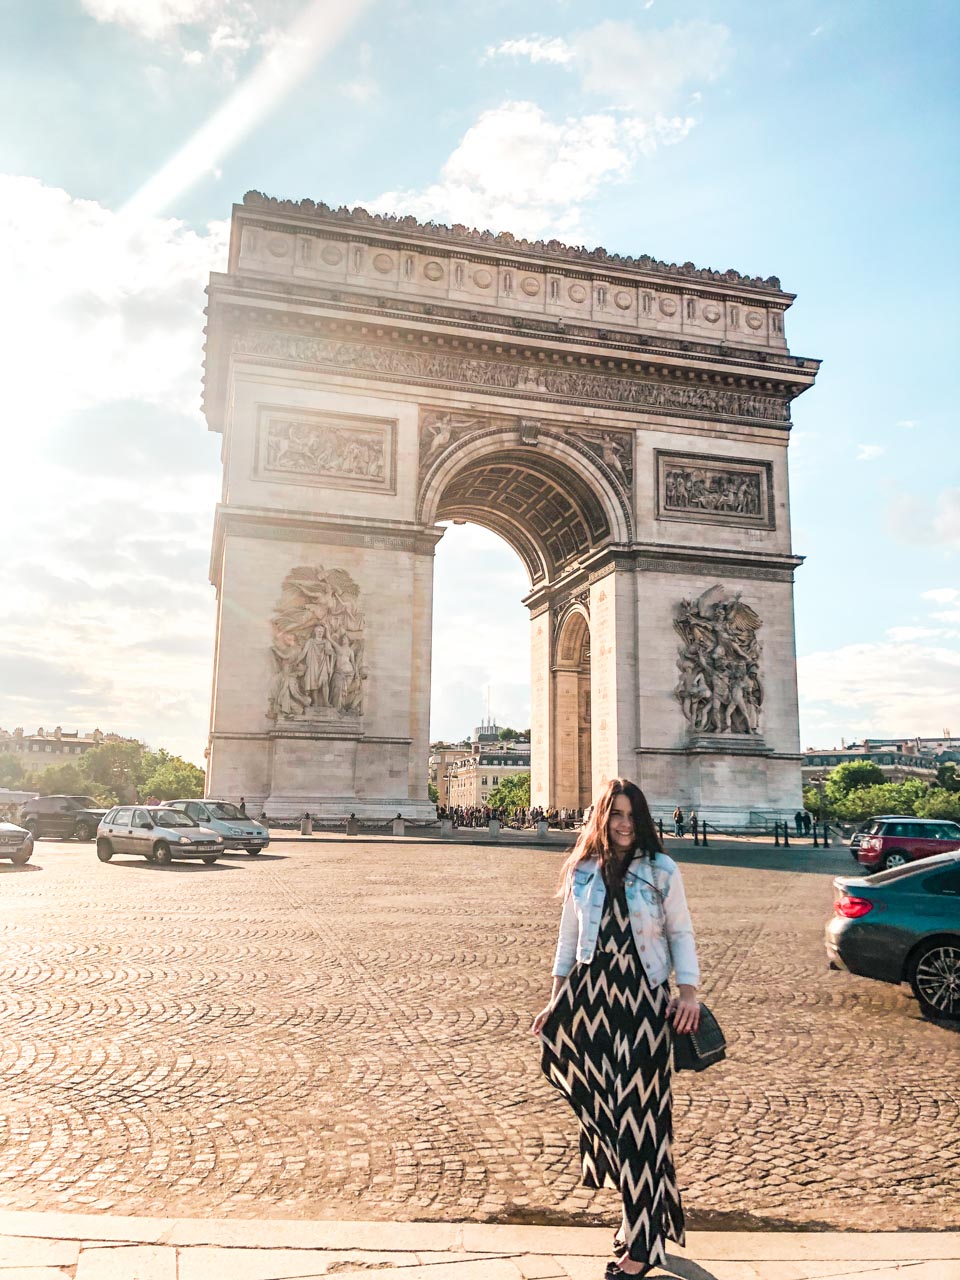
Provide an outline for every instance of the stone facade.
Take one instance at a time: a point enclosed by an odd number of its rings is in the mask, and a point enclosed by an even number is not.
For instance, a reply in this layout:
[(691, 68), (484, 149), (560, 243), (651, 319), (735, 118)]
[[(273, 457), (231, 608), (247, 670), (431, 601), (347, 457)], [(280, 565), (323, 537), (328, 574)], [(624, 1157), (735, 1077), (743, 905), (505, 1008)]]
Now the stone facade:
[(814, 383), (818, 362), (789, 356), (782, 319), (794, 297), (767, 280), (421, 224), (250, 195), (234, 211), (228, 272), (210, 277), (204, 406), (211, 429), (224, 432), (224, 481), (211, 562), (219, 603), (208, 778), (210, 792), (243, 795), (272, 814), (426, 815), (433, 551), (445, 520), (474, 520), (501, 534), (523, 559), (530, 581), (533, 804), (577, 806), (615, 772), (639, 778), (655, 809), (668, 814), (677, 802), (717, 821), (794, 812), (801, 800), (792, 598), (793, 571), (786, 461), (791, 400)]

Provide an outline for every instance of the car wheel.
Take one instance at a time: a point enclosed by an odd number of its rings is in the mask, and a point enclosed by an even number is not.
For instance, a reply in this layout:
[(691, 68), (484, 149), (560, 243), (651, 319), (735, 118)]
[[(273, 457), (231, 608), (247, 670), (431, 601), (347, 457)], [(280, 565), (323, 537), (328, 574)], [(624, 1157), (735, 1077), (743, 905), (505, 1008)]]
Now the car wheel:
[(105, 839), (98, 839), (97, 844), (97, 855), (99, 860), (105, 863), (110, 861), (113, 855), (113, 850), (109, 840)]
[(154, 847), (153, 851), (156, 862), (164, 866), (170, 865), (172, 861), (172, 856), (170, 848), (166, 842), (160, 841)]
[(88, 822), (81, 821), (76, 824), (74, 834), (75, 838), (80, 842), (87, 842), (91, 840), (93, 836), (93, 830)]
[(218, 860), (217, 856), (206, 856), (201, 859), (205, 865), (214, 865)]
[(248, 852), (249, 856), (258, 856), (261, 851), (258, 849), (249, 849)]
[(934, 940), (923, 945), (911, 963), (909, 977), (911, 987), (925, 1015), (936, 1018), (960, 1019), (960, 941)]
[(909, 859), (904, 851), (894, 850), (886, 854), (883, 861), (883, 869), (887, 870), (905, 865)]
[(28, 864), (33, 851), (32, 846), (25, 850), (20, 850), (11, 855), (11, 862), (17, 866), (22, 866)]

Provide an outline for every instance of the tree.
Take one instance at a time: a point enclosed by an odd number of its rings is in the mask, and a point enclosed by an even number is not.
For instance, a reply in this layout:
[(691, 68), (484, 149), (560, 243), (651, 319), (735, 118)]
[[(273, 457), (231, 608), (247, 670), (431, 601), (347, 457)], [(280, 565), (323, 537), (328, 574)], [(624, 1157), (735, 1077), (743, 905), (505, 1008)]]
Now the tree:
[(90, 795), (90, 780), (85, 771), (82, 762), (51, 765), (34, 776), (33, 787), (39, 795)]
[(849, 821), (860, 822), (869, 817), (883, 815), (915, 815), (917, 807), (927, 792), (926, 784), (919, 779), (911, 778), (900, 783), (886, 782), (879, 785), (855, 788), (832, 804), (832, 811), (836, 816)]
[(510, 727), (506, 727), (501, 729), (498, 736), (498, 740), (506, 742), (515, 741), (519, 739), (520, 735), (518, 731)]
[(83, 758), (83, 770), (91, 782), (97, 784), (113, 803), (130, 802), (136, 800), (140, 780), (144, 748), (141, 743), (132, 741), (105, 742), (87, 751)]
[(530, 808), (530, 773), (523, 773), (504, 778), (489, 794), (486, 803), (492, 808), (512, 810), (516, 808)]
[(141, 794), (145, 797), (156, 797), (161, 800), (182, 799), (202, 797), (204, 789), (204, 774), (201, 769), (177, 756), (168, 755), (164, 752), (164, 757), (142, 781), (140, 787)]
[(819, 820), (820, 815), (821, 800), (819, 791), (816, 787), (806, 786), (803, 789), (803, 807), (814, 817)]
[(0, 755), (0, 786), (10, 789), (20, 789), (19, 785), (24, 779), (25, 771), (21, 761), (14, 753), (5, 752)]
[(852, 791), (859, 789), (881, 785), (886, 782), (886, 777), (881, 769), (875, 763), (865, 761), (850, 761), (836, 766), (829, 774), (826, 781), (827, 796), (833, 805), (837, 805)]
[(428, 782), (428, 798), (435, 805), (439, 803), (439, 794), (438, 789), (435, 784)]
[(960, 791), (955, 791), (940, 787), (933, 787), (918, 802), (916, 809), (917, 815), (925, 818), (942, 819), (960, 822)]
[(946, 761), (939, 765), (936, 772), (936, 787), (948, 792), (960, 792), (960, 769), (955, 761)]

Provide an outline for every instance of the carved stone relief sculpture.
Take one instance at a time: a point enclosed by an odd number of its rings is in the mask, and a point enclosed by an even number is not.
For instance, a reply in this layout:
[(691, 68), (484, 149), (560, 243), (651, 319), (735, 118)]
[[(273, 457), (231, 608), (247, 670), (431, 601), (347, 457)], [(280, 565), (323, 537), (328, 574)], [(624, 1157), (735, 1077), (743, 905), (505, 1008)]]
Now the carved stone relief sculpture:
[(757, 634), (762, 623), (755, 611), (736, 594), (726, 593), (722, 585), (718, 584), (705, 591), (697, 600), (681, 600), (674, 612), (674, 627), (683, 642), (678, 651), (679, 680), (674, 692), (690, 730), (698, 734), (758, 734), (764, 689), (760, 676), (761, 647)]
[(364, 681), (368, 678), (364, 660), (364, 616), (361, 608), (358, 587), (345, 570), (304, 566), (293, 569), (284, 580), (281, 596), (271, 620), (272, 640), (271, 651), (276, 671), (269, 696), (268, 714), (271, 719), (331, 719), (341, 716), (359, 718), (363, 712)]
[(355, 420), (328, 415), (295, 416), (266, 409), (261, 412), (259, 471), (263, 475), (300, 483), (323, 484), (328, 481), (340, 486), (388, 490), (392, 487), (394, 423), (376, 420)]
[(606, 465), (628, 496), (631, 494), (633, 478), (633, 465), (632, 434), (591, 428), (578, 430), (577, 435)]
[(657, 493), (659, 518), (691, 520), (713, 523), (731, 523), (746, 526), (773, 527), (772, 478), (769, 463), (681, 454), (671, 455), (657, 451)]

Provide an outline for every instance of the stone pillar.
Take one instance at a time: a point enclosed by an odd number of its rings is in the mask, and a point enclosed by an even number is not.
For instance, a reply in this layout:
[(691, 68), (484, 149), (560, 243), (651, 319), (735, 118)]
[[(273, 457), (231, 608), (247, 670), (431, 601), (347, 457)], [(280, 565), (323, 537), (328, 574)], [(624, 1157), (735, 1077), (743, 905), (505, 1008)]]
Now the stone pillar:
[(531, 617), (531, 806), (546, 808), (552, 801), (554, 774), (552, 722), (550, 612), (545, 610)]
[(609, 779), (618, 776), (636, 778), (637, 713), (637, 660), (634, 574), (627, 568), (619, 566), (590, 586), (591, 674), (592, 799)]

